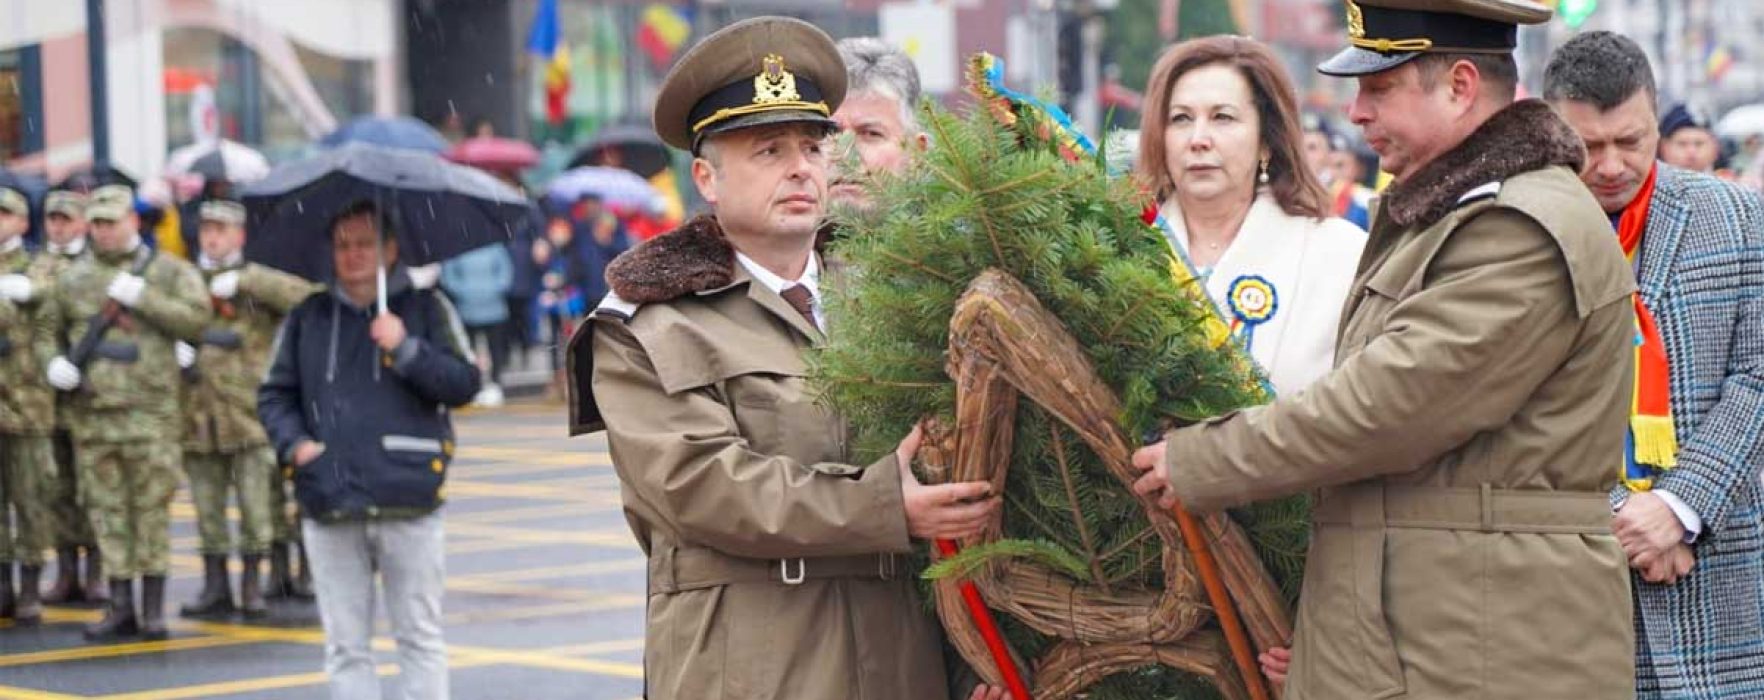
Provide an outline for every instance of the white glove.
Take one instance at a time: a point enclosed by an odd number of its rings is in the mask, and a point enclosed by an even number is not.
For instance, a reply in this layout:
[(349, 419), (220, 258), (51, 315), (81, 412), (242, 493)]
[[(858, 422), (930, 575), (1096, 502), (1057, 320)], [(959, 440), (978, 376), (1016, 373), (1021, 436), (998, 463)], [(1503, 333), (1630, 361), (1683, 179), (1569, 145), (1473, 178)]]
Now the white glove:
[(407, 267), (407, 272), (413, 287), (417, 289), (429, 289), (435, 286), (441, 274), (441, 266), (438, 262), (427, 265)]
[(211, 296), (222, 299), (231, 299), (237, 294), (240, 278), (238, 271), (233, 270), (220, 273), (210, 280), (209, 289)]
[(175, 354), (178, 366), (182, 369), (189, 369), (195, 365), (197, 358), (197, 349), (190, 344), (182, 341), (177, 341), (174, 346)]
[(0, 275), (0, 296), (16, 303), (22, 303), (30, 301), (34, 295), (34, 288), (30, 278), (20, 274)]
[(47, 367), (47, 380), (52, 387), (64, 391), (71, 391), (79, 387), (82, 381), (82, 376), (80, 370), (64, 357), (58, 356), (51, 360)]
[(127, 273), (119, 273), (114, 277), (107, 290), (107, 296), (126, 307), (133, 308), (140, 303), (146, 284), (143, 278)]

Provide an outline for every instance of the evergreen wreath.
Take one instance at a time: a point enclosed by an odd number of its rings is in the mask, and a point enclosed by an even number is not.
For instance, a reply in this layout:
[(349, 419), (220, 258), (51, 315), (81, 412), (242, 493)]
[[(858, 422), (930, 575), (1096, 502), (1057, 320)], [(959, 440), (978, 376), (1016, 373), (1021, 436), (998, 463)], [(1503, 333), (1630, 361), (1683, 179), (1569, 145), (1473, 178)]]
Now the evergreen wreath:
[[(875, 175), (866, 184), (874, 207), (835, 215), (839, 237), (831, 250), (847, 271), (830, 282), (827, 303), (840, 328), (810, 361), (821, 395), (851, 421), (861, 462), (886, 454), (921, 418), (933, 419), (917, 468), (926, 481), (990, 480), (1006, 500), (999, 523), (924, 573), (952, 643), (988, 682), (1000, 683), (996, 669), (961, 607), (956, 581), (973, 580), (1002, 621), (1019, 667), (1033, 671), (1036, 698), (1163, 698), (1240, 697), (1243, 686), (1209, 623), (1211, 611), (1171, 516), (1135, 495), (1124, 482), (1125, 458), (1145, 435), (1266, 402), (1270, 392), (1259, 371), (1235, 343), (1191, 269), (1146, 212), (1144, 195), (1126, 178), (1108, 178), (1108, 165), (1055, 109), (1002, 87), (999, 61), (982, 53), (968, 62), (969, 89), (977, 103), (958, 115), (927, 104), (920, 115), (933, 143), (902, 176)], [(1302, 497), (1264, 503), (1205, 519), (1205, 526), (1251, 635), (1261, 647), (1285, 642), (1308, 537), (1308, 501)]]

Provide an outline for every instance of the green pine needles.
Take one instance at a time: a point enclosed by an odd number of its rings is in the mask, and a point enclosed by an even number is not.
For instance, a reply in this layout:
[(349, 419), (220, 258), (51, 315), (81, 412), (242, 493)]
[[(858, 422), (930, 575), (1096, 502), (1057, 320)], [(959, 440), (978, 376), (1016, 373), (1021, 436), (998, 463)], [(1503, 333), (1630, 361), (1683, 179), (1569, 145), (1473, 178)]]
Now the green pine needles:
[[(1184, 424), (1269, 400), (1262, 380), (1234, 343), (1223, 341), (1224, 329), (1204, 291), (1176, 258), (1162, 232), (1142, 220), (1143, 197), (1127, 179), (1109, 178), (1100, 156), (1074, 160), (1045, 121), (1024, 116), (997, 102), (958, 115), (930, 106), (920, 115), (933, 144), (903, 176), (880, 176), (868, 185), (874, 206), (866, 212), (839, 212), (833, 254), (847, 269), (829, 286), (828, 303), (837, 327), (826, 346), (812, 355), (812, 373), (823, 396), (853, 424), (860, 463), (889, 452), (920, 418), (953, 416), (956, 390), (945, 369), (951, 311), (971, 280), (988, 268), (1001, 268), (1025, 284), (1069, 329), (1121, 403), (1120, 428), (1134, 439), (1165, 426)], [(1016, 437), (1005, 491), (1004, 540), (975, 547), (928, 570), (929, 576), (962, 575), (996, 558), (1025, 557), (1081, 582), (1111, 588), (1161, 588), (1161, 544), (1139, 503), (1074, 434), (1025, 398), (1018, 406)], [(1304, 498), (1253, 506), (1236, 514), (1273, 576), (1294, 599), (1308, 533)], [(1190, 697), (1191, 682), (1157, 671), (1126, 673), (1095, 690), (1124, 685), (1142, 689), (1120, 697)], [(1046, 640), (1021, 640), (1028, 628), (1009, 625), (1021, 652), (1042, 648)]]

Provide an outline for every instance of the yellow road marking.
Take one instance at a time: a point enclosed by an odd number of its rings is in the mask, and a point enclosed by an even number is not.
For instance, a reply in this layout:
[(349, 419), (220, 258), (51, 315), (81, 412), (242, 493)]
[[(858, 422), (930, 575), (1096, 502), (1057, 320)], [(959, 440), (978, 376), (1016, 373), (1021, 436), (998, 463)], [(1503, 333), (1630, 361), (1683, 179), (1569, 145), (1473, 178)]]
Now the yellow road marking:
[(538, 651), (549, 654), (563, 656), (584, 656), (642, 650), (645, 641), (641, 638), (631, 638), (633, 639), (615, 640), (546, 648)]
[[(224, 696), (255, 691), (299, 687), (326, 683), (326, 675), (323, 671), (193, 685), (162, 689), (99, 696), (94, 700), (172, 700)], [(398, 674), (397, 664), (388, 663), (375, 666), (376, 673), (384, 677)]]
[(528, 568), (485, 573), (467, 574), (449, 577), (449, 583), (458, 580), (512, 582), (550, 579), (609, 573), (621, 573), (646, 570), (647, 558), (637, 557), (624, 559), (548, 567)]
[(605, 599), (593, 602), (571, 602), (495, 610), (480, 610), (446, 614), (443, 621), (447, 624), (460, 625), (565, 616), (575, 614), (644, 607), (646, 600), (642, 595), (608, 595)]
[(479, 524), (490, 523), (501, 523), (585, 515), (596, 511), (584, 510), (580, 504), (562, 503), (564, 504), (536, 505), (500, 508), (495, 510), (470, 512), (456, 514), (450, 513), (445, 517), (448, 524), (467, 523)]
[(0, 700), (86, 700), (86, 696), (80, 696), (63, 694), (9, 686), (0, 686)]
[(447, 525), (450, 533), (465, 536), (489, 538), (505, 542), (521, 542), (541, 544), (581, 544), (622, 549), (637, 549), (637, 543), (628, 529), (623, 528), (594, 531), (570, 531), (542, 530), (470, 523), (451, 524)]
[(159, 653), (235, 645), (249, 643), (249, 640), (214, 637), (194, 637), (159, 641), (139, 642), (63, 649), (4, 655), (0, 657), (0, 667), (53, 663), (65, 661), (84, 660), (153, 653)]

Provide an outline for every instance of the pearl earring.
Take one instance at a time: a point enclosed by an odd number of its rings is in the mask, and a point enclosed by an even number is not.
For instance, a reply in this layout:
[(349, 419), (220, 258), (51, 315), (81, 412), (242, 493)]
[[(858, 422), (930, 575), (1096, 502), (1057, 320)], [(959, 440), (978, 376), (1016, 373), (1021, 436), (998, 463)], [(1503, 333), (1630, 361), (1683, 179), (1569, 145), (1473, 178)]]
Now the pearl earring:
[(1270, 179), (1269, 174), (1269, 160), (1267, 157), (1263, 157), (1260, 162), (1260, 166), (1259, 183), (1264, 185), (1268, 184)]

